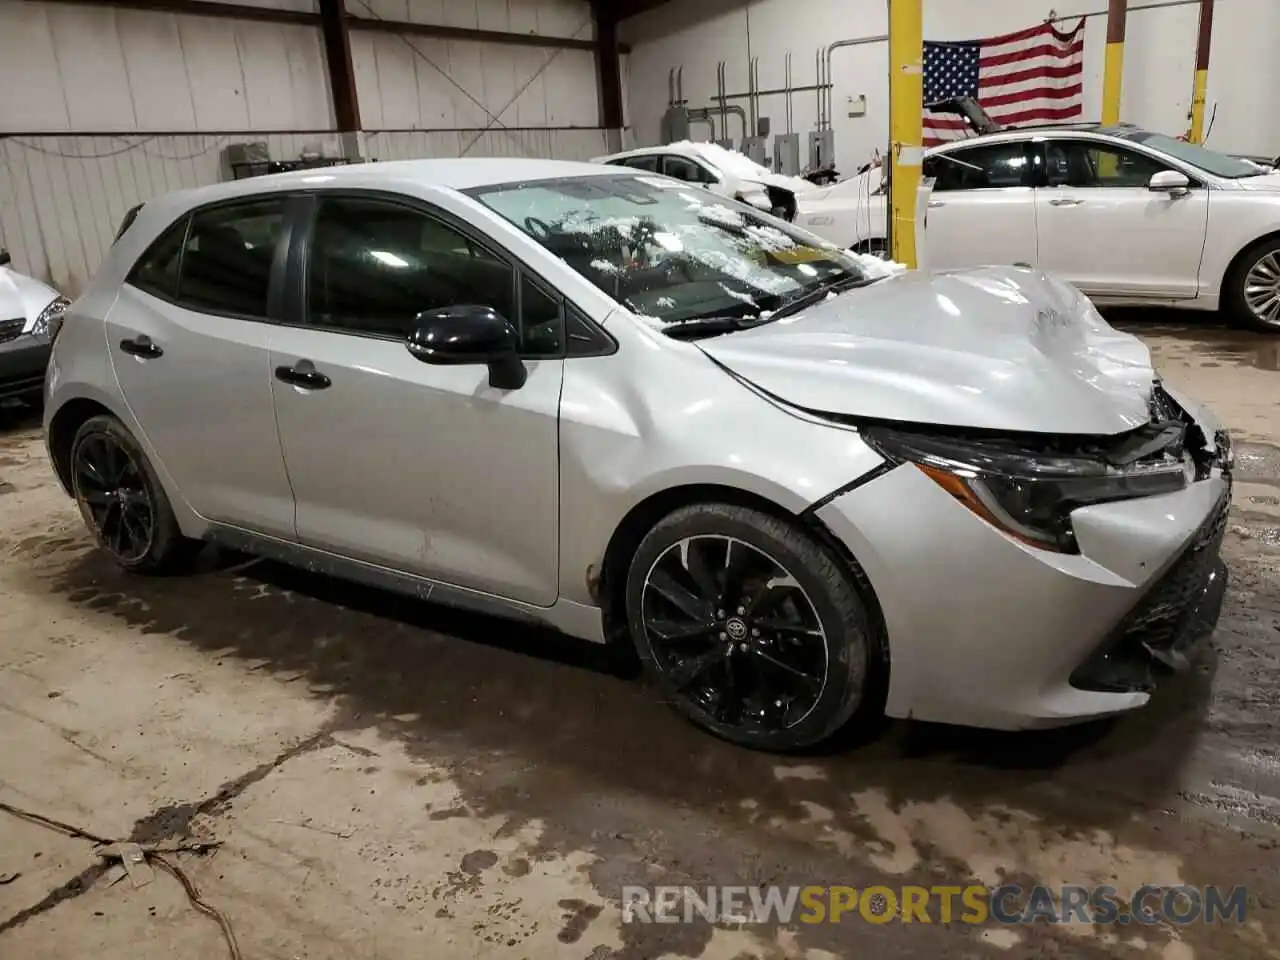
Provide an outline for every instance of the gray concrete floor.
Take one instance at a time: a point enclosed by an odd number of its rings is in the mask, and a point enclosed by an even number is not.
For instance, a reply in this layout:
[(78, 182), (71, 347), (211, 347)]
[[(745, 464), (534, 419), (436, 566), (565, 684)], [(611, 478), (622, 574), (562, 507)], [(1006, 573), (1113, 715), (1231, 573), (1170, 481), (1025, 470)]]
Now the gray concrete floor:
[[(215, 855), (176, 857), (233, 925), (246, 958), (499, 958), (809, 960), (850, 957), (1280, 957), (1280, 733), (1280, 343), (1203, 324), (1169, 324), (1122, 317), (1150, 342), (1166, 379), (1211, 402), (1240, 441), (1240, 477), (1226, 550), (1234, 577), (1222, 623), (1198, 670), (1162, 689), (1150, 708), (1115, 722), (1047, 734), (1011, 736), (892, 723), (877, 739), (797, 761), (739, 751), (688, 728), (599, 650), (494, 620), (467, 617), (263, 563), (223, 561), (190, 578), (153, 580), (123, 576), (91, 548), (74, 508), (53, 484), (35, 423), (12, 414), (0, 431), (0, 799), (115, 837), (158, 841), (194, 833), (223, 840)], [(1126, 892), (1145, 882), (1250, 886), (1246, 924), (1144, 929), (1075, 926), (998, 929), (911, 924), (732, 929), (621, 924), (617, 900), (624, 883), (997, 883), (1001, 877), (1052, 883), (1113, 883)], [(0, 813), (0, 880), (0, 950), (10, 958), (226, 956), (216, 924), (190, 907), (176, 881), (163, 875), (142, 888), (105, 880), (89, 845)]]

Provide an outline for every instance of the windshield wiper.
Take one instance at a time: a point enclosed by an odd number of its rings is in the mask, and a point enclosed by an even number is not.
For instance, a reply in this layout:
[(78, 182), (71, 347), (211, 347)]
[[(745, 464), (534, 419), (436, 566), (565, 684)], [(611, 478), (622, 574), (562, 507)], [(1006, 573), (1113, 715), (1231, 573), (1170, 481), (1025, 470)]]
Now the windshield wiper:
[(706, 316), (671, 322), (662, 330), (666, 335), (675, 339), (690, 340), (748, 329), (770, 322), (776, 314), (762, 316), (754, 315), (745, 317), (717, 315)]
[(826, 299), (827, 296), (840, 293), (848, 290), (868, 286), (883, 277), (865, 277), (852, 275), (818, 284), (813, 288), (788, 300), (771, 315), (770, 319), (774, 320), (793, 315)]

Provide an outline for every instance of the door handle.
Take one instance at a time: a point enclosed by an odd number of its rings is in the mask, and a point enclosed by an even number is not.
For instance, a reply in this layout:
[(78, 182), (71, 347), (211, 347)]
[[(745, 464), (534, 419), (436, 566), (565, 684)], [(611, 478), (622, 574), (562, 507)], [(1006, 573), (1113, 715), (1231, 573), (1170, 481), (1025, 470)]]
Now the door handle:
[(308, 360), (298, 360), (293, 366), (276, 366), (274, 373), (276, 378), (291, 385), (312, 390), (316, 390), (328, 388), (332, 382), (328, 376), (316, 370), (313, 363)]
[(928, 208), (938, 208), (943, 207), (947, 204), (945, 201), (937, 200), (932, 200), (927, 203)]
[(1075, 198), (1056, 198), (1049, 201), (1050, 205), (1062, 207), (1071, 207), (1083, 204), (1083, 200)]
[(155, 358), (163, 355), (163, 349), (156, 344), (146, 334), (140, 334), (135, 337), (123, 339), (120, 343), (120, 349), (130, 355), (142, 358)]

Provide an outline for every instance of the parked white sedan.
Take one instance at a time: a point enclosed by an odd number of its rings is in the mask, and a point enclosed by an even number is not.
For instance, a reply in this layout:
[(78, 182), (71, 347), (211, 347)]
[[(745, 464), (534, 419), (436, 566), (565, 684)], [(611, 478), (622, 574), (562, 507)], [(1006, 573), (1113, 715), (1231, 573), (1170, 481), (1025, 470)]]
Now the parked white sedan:
[(70, 301), (39, 280), (19, 273), (10, 266), (11, 259), (7, 250), (0, 248), (0, 400), (16, 399), (35, 400), (40, 397), (53, 336)]
[[(1112, 128), (1082, 127), (1029, 128), (976, 137), (932, 149), (927, 153), (923, 172), (936, 180), (927, 215), (926, 242), (932, 270), (1024, 262), (1072, 282), (1100, 305), (1158, 305), (1204, 310), (1224, 309), (1236, 319), (1263, 330), (1280, 333), (1280, 172), (1126, 124)], [(796, 223), (843, 247), (878, 252), (885, 244), (885, 202), (879, 169), (802, 196)]]
[(794, 220), (800, 199), (816, 190), (814, 185), (803, 179), (775, 173), (741, 153), (727, 149), (715, 143), (682, 141), (666, 145), (636, 149), (595, 158), (592, 162), (626, 167), (661, 174), (695, 184), (727, 198), (739, 200), (788, 221)]

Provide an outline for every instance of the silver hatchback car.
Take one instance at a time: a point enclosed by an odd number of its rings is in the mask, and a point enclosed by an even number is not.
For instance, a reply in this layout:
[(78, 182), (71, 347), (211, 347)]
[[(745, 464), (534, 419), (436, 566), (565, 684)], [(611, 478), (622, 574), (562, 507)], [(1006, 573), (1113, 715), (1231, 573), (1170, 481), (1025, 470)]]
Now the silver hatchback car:
[(785, 751), (822, 741), (861, 712), (1017, 730), (1084, 720), (1144, 705), (1161, 672), (1179, 667), (1216, 620), (1226, 575), (1218, 554), (1230, 492), (1231, 444), (1212, 416), (1157, 381), (1142, 343), (1111, 328), (1075, 289), (1030, 270), (1004, 266), (942, 275), (893, 274), (754, 209), (642, 171), (552, 161), (433, 159), (267, 177), (166, 196), (132, 211), (94, 282), (68, 311), (55, 341), (46, 387), (47, 444), (58, 475), (102, 547), (124, 568), (147, 573), (177, 566), (204, 540), (436, 601), (545, 624), (593, 642), (629, 634), (666, 700), (712, 733), (752, 747)]

